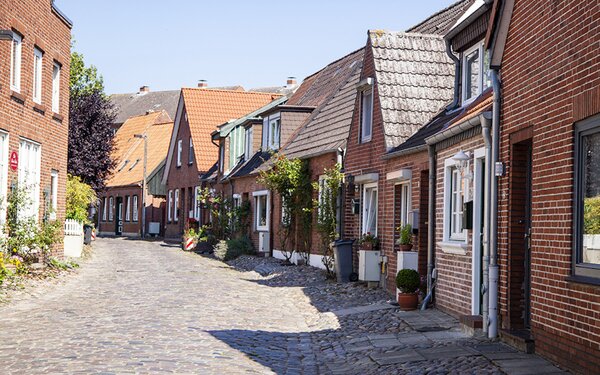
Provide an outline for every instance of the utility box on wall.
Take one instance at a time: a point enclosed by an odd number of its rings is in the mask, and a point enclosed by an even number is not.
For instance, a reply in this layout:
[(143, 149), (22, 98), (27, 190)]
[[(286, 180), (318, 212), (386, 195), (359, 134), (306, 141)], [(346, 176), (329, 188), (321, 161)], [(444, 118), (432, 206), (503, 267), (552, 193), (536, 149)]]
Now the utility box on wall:
[(380, 251), (366, 250), (359, 250), (359, 280), (364, 281), (380, 281), (380, 257), (381, 253)]
[(262, 253), (269, 253), (270, 251), (270, 239), (269, 232), (259, 232), (259, 247), (258, 251)]

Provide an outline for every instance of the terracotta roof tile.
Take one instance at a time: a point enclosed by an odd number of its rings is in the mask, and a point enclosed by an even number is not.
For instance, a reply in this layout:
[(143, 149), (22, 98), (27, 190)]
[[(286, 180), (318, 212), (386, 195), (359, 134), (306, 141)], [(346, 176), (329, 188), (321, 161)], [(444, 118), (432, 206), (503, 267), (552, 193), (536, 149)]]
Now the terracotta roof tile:
[(282, 95), (271, 93), (219, 90), (209, 90), (198, 88), (183, 88), (181, 92), (190, 127), (195, 152), (195, 156), (199, 171), (207, 171), (213, 166), (218, 156), (218, 150), (211, 141), (211, 134), (220, 125), (232, 119), (236, 119), (265, 105)]
[(481, 94), (481, 96), (464, 108), (463, 113), (451, 122), (448, 127), (451, 127), (473, 118), (486, 111), (491, 110), (493, 99), (493, 91), (491, 88)]

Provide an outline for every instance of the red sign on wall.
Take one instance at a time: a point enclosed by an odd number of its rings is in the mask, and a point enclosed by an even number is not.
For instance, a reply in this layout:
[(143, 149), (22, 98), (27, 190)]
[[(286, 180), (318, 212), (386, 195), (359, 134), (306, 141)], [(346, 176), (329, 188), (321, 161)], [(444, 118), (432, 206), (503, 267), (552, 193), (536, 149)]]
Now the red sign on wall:
[(10, 157), (9, 163), (10, 167), (13, 171), (16, 171), (18, 168), (18, 154), (16, 151), (12, 151)]

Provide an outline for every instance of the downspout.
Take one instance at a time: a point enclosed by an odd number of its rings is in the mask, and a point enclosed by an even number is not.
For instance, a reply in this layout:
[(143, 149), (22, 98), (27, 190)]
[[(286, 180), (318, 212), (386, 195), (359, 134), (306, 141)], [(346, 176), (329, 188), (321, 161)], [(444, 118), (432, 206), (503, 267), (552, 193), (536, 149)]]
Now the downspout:
[[(489, 278), (489, 317), (488, 338), (496, 338), (498, 331), (498, 293), (499, 271), (497, 260), (498, 253), (497, 242), (497, 236), (498, 220), (497, 216), (498, 208), (498, 176), (494, 173), (492, 177), (490, 200), (491, 207), (490, 212), (490, 255)], [(499, 73), (497, 69), (491, 69), (493, 92), (492, 135), (492, 160), (495, 165), (499, 158), (499, 142), (501, 83), (499, 77)]]
[(454, 63), (455, 67), (454, 95), (452, 103), (447, 107), (448, 111), (457, 107), (459, 102), (459, 89), (460, 89), (459, 85), (461, 81), (461, 74), (460, 76), (461, 71), (460, 66), (461, 66), (460, 61), (456, 55), (452, 51), (451, 42), (447, 39), (445, 39), (446, 51), (447, 54)]
[(421, 310), (425, 310), (433, 295), (433, 288), (434, 288), (432, 275), (434, 270), (435, 228), (435, 195), (436, 173), (436, 163), (434, 145), (428, 145), (429, 163), (429, 175), (428, 198), (428, 227), (427, 258), (428, 262), (427, 267), (427, 295), (422, 303)]
[[(337, 221), (336, 230), (337, 234), (338, 232), (339, 239), (342, 239), (342, 234), (343, 222), (342, 224), (343, 217), (342, 213), (343, 209), (342, 205), (344, 192), (343, 190), (344, 184), (342, 183), (339, 188), (337, 197), (336, 201), (336, 205), (338, 208), (336, 214), (336, 223)], [(338, 147), (337, 154), (337, 159), (342, 169), (343, 168), (344, 156), (344, 150)]]
[(490, 250), (489, 244), (490, 228), (490, 203), (491, 181), (493, 170), (493, 164), (491, 158), (492, 138), (490, 126), (492, 121), (481, 114), (481, 119), (482, 133), (485, 145), (485, 160), (484, 183), (485, 189), (484, 194), (483, 221), (483, 247), (482, 266), (483, 270), (482, 282), (483, 286), (481, 292), (482, 306), (483, 328), (484, 332), (488, 332), (488, 324), (489, 272)]

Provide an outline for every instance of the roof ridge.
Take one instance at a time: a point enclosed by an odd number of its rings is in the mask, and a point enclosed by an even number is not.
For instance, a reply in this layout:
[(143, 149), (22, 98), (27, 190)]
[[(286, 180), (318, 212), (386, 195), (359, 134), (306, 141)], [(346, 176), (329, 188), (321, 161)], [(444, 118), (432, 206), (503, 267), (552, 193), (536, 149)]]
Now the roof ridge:
[(232, 90), (222, 89), (199, 88), (197, 88), (199, 87), (183, 87), (182, 86), (181, 91), (187, 90), (192, 91), (202, 92), (200, 91), (211, 92), (222, 92), (242, 94), (247, 94), (264, 96), (275, 95), (279, 96), (283, 96), (282, 94), (276, 93), (263, 92), (249, 91)]
[(332, 65), (360, 51), (365, 49), (365, 46), (363, 46), (329, 63), (319, 70), (305, 77), (303, 80), (304, 81), (316, 75), (324, 70), (331, 65)]
[(413, 37), (413, 36), (424, 37), (435, 39), (443, 39), (442, 35), (437, 34), (425, 33), (414, 32), (400, 31), (393, 31), (382, 29), (376, 29), (374, 30), (368, 30), (369, 36), (373, 33), (380, 37), (384, 35), (404, 36)]
[(452, 9), (462, 3), (469, 1), (470, 0), (458, 0), (452, 4), (436, 12), (428, 17), (424, 20), (406, 29), (407, 33), (414, 29), (426, 23), (435, 17), (439, 15)]

